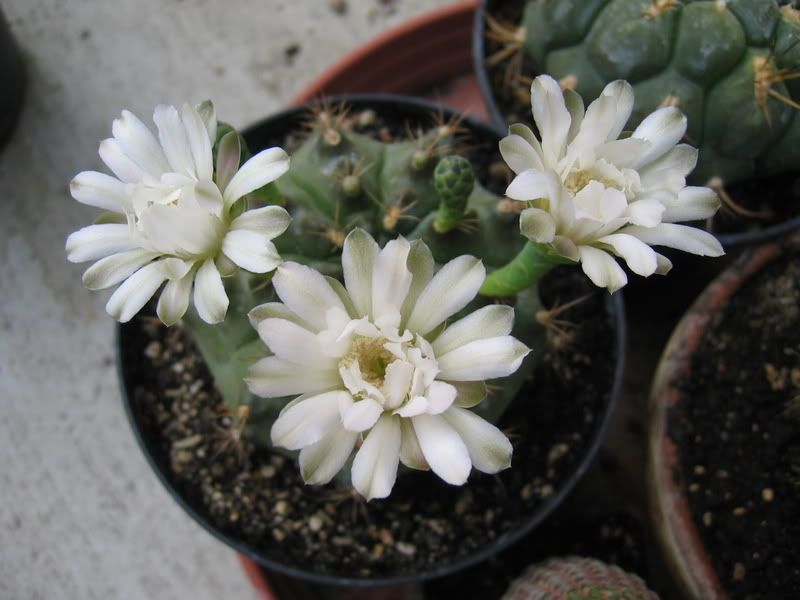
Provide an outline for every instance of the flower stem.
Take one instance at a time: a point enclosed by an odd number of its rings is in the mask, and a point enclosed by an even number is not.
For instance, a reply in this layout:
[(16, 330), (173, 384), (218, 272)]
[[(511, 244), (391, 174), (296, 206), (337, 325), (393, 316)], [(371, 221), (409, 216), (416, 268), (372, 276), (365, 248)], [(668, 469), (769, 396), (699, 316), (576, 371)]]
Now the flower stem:
[(540, 279), (557, 265), (570, 263), (571, 261), (554, 253), (549, 247), (529, 241), (511, 261), (499, 269), (489, 274), (485, 280), (479, 292), (483, 296), (500, 297), (513, 296), (526, 289), (538, 283)]

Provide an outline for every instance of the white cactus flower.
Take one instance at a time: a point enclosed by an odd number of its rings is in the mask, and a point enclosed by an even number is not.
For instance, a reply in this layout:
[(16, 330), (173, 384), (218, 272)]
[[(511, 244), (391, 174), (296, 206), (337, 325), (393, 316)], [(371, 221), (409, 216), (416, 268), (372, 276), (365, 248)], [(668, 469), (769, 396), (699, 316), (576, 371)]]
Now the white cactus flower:
[(570, 90), (563, 91), (552, 77), (544, 75), (534, 79), (531, 90), (533, 116), (541, 136), (541, 141), (523, 124), (512, 125), (500, 145), (502, 156), (516, 175), (506, 192), (510, 199), (531, 202), (531, 207), (522, 212), (520, 222), (522, 234), (536, 243), (550, 244), (558, 254), (581, 263), (584, 271), (594, 283), (613, 292), (627, 283), (627, 276), (611, 255), (621, 256), (633, 272), (643, 276), (667, 272), (671, 267), (670, 260), (652, 250), (651, 245), (670, 247), (705, 256), (719, 256), (724, 252), (715, 237), (705, 231), (674, 223), (708, 218), (718, 210), (719, 200), (715, 192), (705, 187), (686, 187), (686, 177), (696, 165), (697, 150), (685, 144), (678, 144), (687, 129), (686, 117), (675, 107), (660, 108), (645, 118), (629, 138), (617, 139), (631, 115), (634, 99), (631, 86), (622, 80), (609, 83), (599, 97), (585, 109), (581, 96)]
[(446, 482), (461, 486), (473, 468), (490, 474), (510, 466), (512, 445), (501, 431), (468, 409), (486, 397), (485, 380), (507, 376), (517, 370), (530, 349), (510, 335), (514, 309), (494, 304), (474, 312), (443, 329), (440, 325), (474, 299), (486, 275), (482, 262), (471, 256), (457, 257), (434, 274), (434, 262), (428, 247), (421, 241), (410, 242), (401, 237), (387, 243), (382, 250), (369, 234), (358, 228), (346, 237), (342, 258), (345, 285), (303, 265), (287, 261), (278, 268), (272, 282), (282, 303), (267, 303), (252, 310), (249, 317), (272, 354), (253, 365), (247, 381), (252, 392), (263, 397), (298, 396), (284, 408), (271, 430), (273, 444), (298, 451), (303, 479), (310, 484), (325, 484), (342, 468), (355, 448), (360, 445), (352, 463), (352, 484), (366, 499), (388, 497), (394, 484), (399, 461), (415, 469), (431, 469)]
[(127, 110), (112, 125), (113, 137), (100, 142), (99, 155), (116, 177), (93, 171), (80, 172), (69, 185), (72, 196), (79, 202), (110, 211), (96, 223), (69, 235), (66, 246), (70, 262), (97, 261), (84, 273), (83, 282), (90, 289), (105, 289), (121, 283), (106, 305), (107, 312), (121, 323), (130, 320), (165, 282), (157, 308), (158, 317), (167, 325), (177, 322), (187, 310), (193, 288), (194, 305), (203, 321), (214, 324), (223, 320), (229, 303), (221, 278), (234, 272), (237, 267), (261, 274), (272, 270), (282, 261), (271, 241), (288, 227), (290, 217), (283, 208), (272, 206), (241, 212), (237, 200), (281, 176), (289, 167), (289, 158), (281, 148), (269, 148), (257, 154), (239, 168), (240, 142), (234, 131), (221, 138), (215, 167), (211, 156), (218, 126), (213, 105), (208, 101), (195, 108), (185, 103), (180, 110), (172, 106), (156, 106), (153, 119), (158, 129), (157, 139), (143, 122)]

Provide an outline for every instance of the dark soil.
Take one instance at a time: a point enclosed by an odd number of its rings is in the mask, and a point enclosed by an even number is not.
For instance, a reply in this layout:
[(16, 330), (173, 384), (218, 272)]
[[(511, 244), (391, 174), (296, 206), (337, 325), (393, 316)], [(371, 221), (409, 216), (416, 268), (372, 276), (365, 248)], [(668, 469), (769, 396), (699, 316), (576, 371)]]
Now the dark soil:
[[(725, 205), (705, 226), (710, 231), (718, 234), (739, 233), (761, 229), (793, 219), (800, 218), (800, 175), (796, 172), (748, 180), (728, 186), (727, 191), (737, 209)], [(536, 129), (532, 119), (529, 93), (525, 85), (510, 86), (506, 72), (507, 60), (491, 68), (485, 66), (493, 97), (506, 123), (524, 123)], [(521, 22), (526, 0), (492, 0), (487, 3), (487, 13), (502, 23), (515, 27)], [(533, 78), (538, 75), (531, 61), (523, 50), (520, 57), (522, 66), (520, 71), (523, 76)], [(489, 57), (503, 49), (504, 45), (484, 37), (484, 56)], [(705, 185), (707, 182), (693, 182), (694, 185)]]
[(312, 487), (303, 484), (295, 461), (237, 437), (236, 417), (225, 407), (200, 356), (179, 327), (163, 328), (153, 317), (141, 316), (125, 327), (121, 338), (124, 375), (134, 416), (148, 448), (180, 495), (199, 513), (221, 531), (284, 564), (323, 573), (372, 577), (410, 574), (459, 560), (501, 535), (517, 530), (559, 489), (585, 455), (605, 405), (612, 378), (613, 333), (605, 312), (605, 297), (573, 269), (553, 273), (545, 287), (549, 303), (592, 295), (563, 316), (577, 324), (574, 343), (557, 350), (536, 349), (545, 354), (532, 382), (522, 392), (501, 425), (511, 435), (515, 447), (513, 467), (494, 477), (475, 473), (464, 487), (450, 487), (429, 473), (410, 472), (401, 474), (390, 499), (366, 503), (334, 486)]
[(687, 405), (670, 425), (670, 431), (682, 451), (681, 461), (692, 515), (725, 589), (733, 599), (800, 599), (800, 476), (800, 258), (796, 255), (772, 265), (745, 285), (716, 317), (692, 362), (692, 377), (682, 385)]

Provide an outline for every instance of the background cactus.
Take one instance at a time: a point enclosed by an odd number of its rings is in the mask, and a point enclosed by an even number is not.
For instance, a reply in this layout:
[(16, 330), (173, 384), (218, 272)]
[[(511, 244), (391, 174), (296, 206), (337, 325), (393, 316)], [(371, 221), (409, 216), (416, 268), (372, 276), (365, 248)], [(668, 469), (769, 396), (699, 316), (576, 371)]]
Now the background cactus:
[(507, 28), (488, 18), (489, 37), (506, 43), (508, 51), (495, 57), (502, 60), (513, 56), (513, 47), (522, 48), (536, 72), (548, 73), (589, 100), (598, 96), (607, 82), (624, 78), (634, 85), (636, 102), (629, 128), (635, 127), (646, 115), (662, 105), (677, 105), (688, 117), (687, 140), (701, 150), (698, 166), (692, 176), (695, 182), (704, 183), (714, 175), (729, 183), (751, 177), (755, 173), (768, 175), (797, 170), (800, 163), (800, 79), (800, 12), (787, 3), (774, 0), (529, 0), (517, 30)]
[(626, 572), (615, 566), (609, 565), (593, 559), (576, 557), (551, 559), (528, 568), (521, 576), (512, 583), (501, 600), (657, 600), (657, 595), (648, 589), (644, 582), (637, 576)]

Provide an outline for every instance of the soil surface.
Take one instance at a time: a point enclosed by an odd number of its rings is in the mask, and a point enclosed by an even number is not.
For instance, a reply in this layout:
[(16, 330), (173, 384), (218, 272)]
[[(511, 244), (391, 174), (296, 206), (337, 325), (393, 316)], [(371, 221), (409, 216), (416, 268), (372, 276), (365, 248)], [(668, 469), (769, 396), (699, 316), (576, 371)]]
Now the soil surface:
[[(800, 217), (800, 175), (796, 172), (748, 180), (728, 186), (726, 192), (732, 203), (722, 205), (721, 209), (704, 227), (709, 231), (721, 234), (736, 233), (757, 230)], [(532, 119), (529, 90), (529, 81), (538, 74), (526, 53), (522, 51), (492, 67), (485, 66), (494, 99), (507, 124), (523, 122), (536, 130)], [(487, 3), (487, 13), (504, 26), (512, 28), (518, 27), (521, 20), (526, 0), (494, 0)], [(491, 57), (506, 47), (503, 43), (484, 37), (484, 57)], [(694, 185), (705, 185), (707, 182), (693, 182)], [(511, 61), (519, 61), (513, 67)], [(524, 78), (520, 82), (519, 73)], [(584, 99), (587, 104), (592, 100)], [(699, 227), (705, 224), (696, 223)]]
[(137, 317), (123, 332), (123, 357), (128, 381), (135, 382), (129, 392), (133, 410), (147, 445), (181, 494), (198, 512), (231, 537), (246, 542), (284, 564), (324, 572), (364, 577), (408, 574), (447, 564), (522, 526), (545, 501), (556, 492), (584, 456), (606, 401), (612, 378), (613, 335), (604, 307), (605, 297), (573, 270), (555, 271), (544, 286), (548, 304), (592, 294), (562, 316), (577, 324), (574, 342), (556, 349), (537, 349), (545, 354), (531, 384), (526, 386), (500, 426), (508, 432), (515, 446), (513, 467), (494, 477), (475, 472), (465, 487), (450, 487), (429, 473), (410, 472), (401, 474), (390, 499), (366, 503), (335, 486), (312, 487), (304, 485), (294, 460), (250, 443), (237, 424), (238, 418), (223, 403), (199, 354), (179, 326), (166, 329), (150, 316)]
[(682, 384), (686, 406), (670, 424), (670, 432), (682, 451), (681, 461), (692, 515), (724, 587), (733, 599), (781, 599), (800, 598), (800, 519), (800, 324), (800, 256), (780, 261), (749, 281), (716, 317), (692, 362), (692, 378)]

